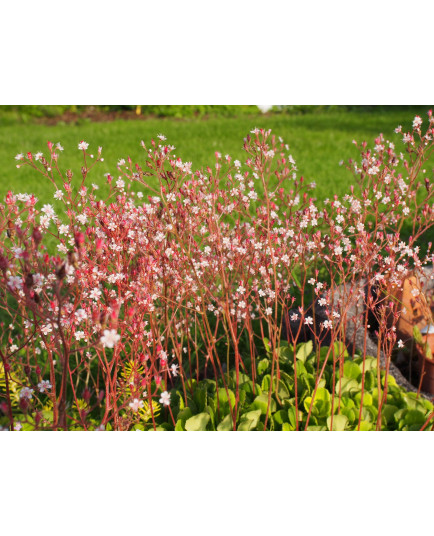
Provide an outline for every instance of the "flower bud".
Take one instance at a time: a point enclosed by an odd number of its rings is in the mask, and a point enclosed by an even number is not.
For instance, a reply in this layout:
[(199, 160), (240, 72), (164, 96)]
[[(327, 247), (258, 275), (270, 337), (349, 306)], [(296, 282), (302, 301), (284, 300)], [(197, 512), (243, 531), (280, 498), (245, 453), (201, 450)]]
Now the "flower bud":
[(32, 236), (33, 240), (34, 241), (36, 246), (38, 246), (42, 240), (42, 234), (37, 226), (33, 230)]
[(83, 233), (79, 232), (75, 234), (75, 243), (77, 248), (78, 248), (82, 247), (85, 241), (85, 236)]

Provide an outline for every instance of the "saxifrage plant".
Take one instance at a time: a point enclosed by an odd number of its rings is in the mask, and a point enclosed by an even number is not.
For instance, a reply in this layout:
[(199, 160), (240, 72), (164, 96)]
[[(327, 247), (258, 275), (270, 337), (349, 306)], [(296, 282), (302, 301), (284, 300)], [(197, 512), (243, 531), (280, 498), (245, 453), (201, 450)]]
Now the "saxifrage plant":
[[(243, 409), (243, 381), (246, 375), (255, 386), (259, 375), (259, 355), (269, 353), (269, 388), (267, 392), (263, 428), (268, 430), (274, 405), (283, 402), (277, 395), (283, 370), (280, 352), (283, 327), (298, 319), (300, 328), (290, 334), (289, 347), (292, 351), (295, 415), (306, 408), (298, 393), (303, 388), (297, 373), (297, 346), (303, 329), (311, 332), (318, 361), (326, 353), (321, 367), (316, 367), (306, 427), (314, 419), (327, 369), (332, 364), (332, 378), (343, 378), (345, 364), (355, 356), (335, 355), (330, 350), (345, 339), (345, 319), (355, 294), (366, 305), (359, 327), (367, 334), (369, 312), (377, 318), (378, 349), (387, 357), (382, 386), (379, 358), (376, 362), (378, 398), (375, 428), (381, 428), (390, 390), (389, 362), (397, 340), (395, 328), (401, 304), (384, 300), (388, 288), (401, 285), (405, 276), (433, 262), (429, 247), (422, 257), (418, 240), (433, 225), (432, 188), (422, 166), (432, 155), (434, 122), (430, 112), (428, 129), (422, 133), (422, 118), (415, 117), (413, 131), (402, 136), (407, 155), (396, 151), (393, 143), (379, 135), (372, 150), (361, 144), (361, 163), (349, 162), (356, 183), (342, 200), (335, 196), (322, 204), (313, 198), (315, 185), (299, 177), (288, 145), (268, 132), (256, 128), (244, 141), (246, 160), (242, 163), (217, 153), (214, 166), (194, 172), (191, 163), (178, 159), (162, 135), (145, 146), (145, 159), (140, 163), (120, 159), (116, 174), (106, 176), (111, 191), (105, 199), (99, 199), (94, 167), (102, 160), (102, 147), (91, 155), (87, 141), (78, 143), (84, 161), (77, 180), (71, 169), (63, 173), (58, 164), (63, 147), (48, 142), (48, 153), (17, 154), (17, 166), (29, 165), (52, 183), (56, 208), (48, 203), (39, 209), (34, 195), (9, 193), (0, 209), (0, 304), (4, 326), (0, 337), (2, 426), (11, 429), (102, 429), (129, 430), (138, 425), (156, 427), (163, 412), (173, 428), (179, 424), (172, 408), (176, 390), (181, 394), (185, 408), (203, 377), (221, 383), (233, 429), (239, 427)], [(328, 316), (318, 326), (310, 303), (317, 298)], [(350, 288), (347, 296), (334, 297), (343, 281)], [(364, 428), (365, 416), (360, 410), (355, 428)], [(367, 352), (362, 352), (362, 371), (367, 371)], [(366, 279), (367, 291), (360, 294), (359, 280)], [(361, 408), (367, 386), (361, 381)], [(341, 407), (343, 392), (339, 392), (337, 405)], [(410, 238), (402, 232), (411, 225)], [(135, 183), (142, 191), (132, 191)]]

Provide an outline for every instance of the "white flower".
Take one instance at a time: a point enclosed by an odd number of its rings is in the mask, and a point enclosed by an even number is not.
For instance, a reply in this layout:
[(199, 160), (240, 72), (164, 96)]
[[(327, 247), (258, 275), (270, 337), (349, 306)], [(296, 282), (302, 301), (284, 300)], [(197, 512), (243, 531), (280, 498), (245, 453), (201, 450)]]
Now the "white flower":
[(14, 344), (10, 346), (10, 352), (12, 353), (18, 350), (19, 347), (16, 345)]
[(18, 421), (14, 423), (14, 429), (15, 431), (19, 431), (22, 429), (22, 425), (21, 422)]
[(411, 292), (411, 294), (415, 297), (419, 296), (420, 292), (418, 288), (414, 288)]
[(52, 218), (55, 216), (55, 212), (53, 206), (48, 204), (46, 204), (42, 207), (41, 211), (45, 213), (47, 217)]
[(56, 145), (56, 149), (60, 151), (62, 151), (65, 149), (60, 145), (62, 144), (58, 143)]
[(305, 325), (313, 325), (313, 318), (309, 316), (305, 318)]
[(419, 128), (422, 124), (423, 121), (422, 121), (421, 117), (417, 116), (414, 118), (413, 125), (413, 129), (415, 129)]
[(116, 186), (121, 189), (123, 189), (125, 185), (125, 182), (121, 179), (119, 178), (116, 182)]
[(42, 326), (41, 331), (42, 331), (44, 335), (48, 335), (52, 330), (52, 328), (51, 324), (47, 324), (47, 325)]
[(63, 224), (59, 226), (58, 231), (59, 229), (59, 234), (63, 235), (68, 233), (69, 229), (69, 226), (67, 225), (63, 225)]
[(15, 158), (16, 160), (20, 160), (24, 158), (24, 155), (21, 153), (20, 153), (16, 155)]
[(35, 160), (38, 161), (42, 158), (43, 154), (42, 152), (39, 152), (35, 154)]
[(272, 308), (268, 307), (265, 311), (265, 314), (268, 316), (272, 315)]
[(136, 412), (141, 408), (142, 408), (144, 404), (143, 401), (136, 398), (133, 400), (134, 401), (129, 403), (129, 407), (131, 407), (134, 412)]
[(403, 348), (404, 346), (404, 344), (402, 340), (400, 339), (398, 342), (398, 348)]
[(38, 388), (41, 393), (43, 393), (47, 390), (51, 389), (52, 387), (52, 385), (49, 380), (43, 380), (39, 383), (38, 384)]
[(173, 364), (172, 363), (171, 368), (172, 375), (176, 377), (178, 374), (179, 365), (175, 364)]
[(98, 300), (100, 297), (102, 293), (101, 292), (98, 288), (94, 288), (89, 294), (89, 296), (91, 299)]
[(161, 397), (159, 401), (161, 403), (166, 406), (170, 405), (170, 398), (171, 394), (166, 391), (165, 391), (161, 393)]
[(61, 200), (62, 199), (64, 194), (62, 190), (58, 190), (54, 193), (53, 197), (58, 200)]
[(166, 141), (166, 139), (167, 139), (164, 135), (160, 134), (156, 136), (162, 141)]
[(290, 320), (294, 322), (295, 321), (298, 319), (298, 315), (297, 313), (293, 313), (290, 318)]
[(322, 298), (318, 300), (318, 304), (322, 307), (323, 307), (327, 304), (327, 300), (323, 298)]
[(32, 399), (32, 395), (34, 391), (33, 389), (26, 387), (25, 387), (20, 391), (20, 395), (19, 395), (21, 399), (31, 400)]
[(86, 338), (85, 333), (82, 331), (76, 331), (75, 333), (75, 337), (77, 341), (79, 341)]
[(324, 329), (331, 329), (332, 327), (332, 322), (329, 320), (327, 320), (323, 322), (323, 325)]
[(84, 141), (81, 141), (78, 145), (78, 149), (81, 150), (86, 150), (88, 148), (89, 144)]
[(120, 338), (121, 338), (119, 334), (117, 334), (116, 330), (112, 329), (113, 330), (104, 330), (104, 333), (100, 340), (104, 347), (109, 348), (114, 348), (115, 345), (119, 342)]

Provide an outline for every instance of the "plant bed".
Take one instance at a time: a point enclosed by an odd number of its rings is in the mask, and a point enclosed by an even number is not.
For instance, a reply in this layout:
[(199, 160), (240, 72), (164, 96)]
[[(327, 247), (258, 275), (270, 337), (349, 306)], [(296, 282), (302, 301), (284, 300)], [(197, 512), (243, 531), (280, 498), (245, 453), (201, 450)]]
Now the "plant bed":
[[(32, 194), (9, 192), (0, 208), (0, 313), (3, 324), (0, 333), (0, 416), (3, 427), (13, 430), (176, 429), (350, 429), (427, 429), (432, 425), (429, 401), (401, 390), (399, 373), (392, 362), (393, 351), (401, 344), (396, 330), (403, 311), (399, 301), (384, 299), (385, 292), (413, 272), (433, 263), (430, 248), (417, 245), (434, 223), (431, 184), (421, 170), (433, 151), (434, 120), (430, 112), (427, 130), (422, 134), (422, 118), (415, 117), (411, 133), (405, 133), (406, 156), (380, 134), (372, 150), (361, 144), (361, 163), (348, 162), (356, 183), (344, 197), (318, 202), (314, 195), (315, 184), (299, 176), (287, 144), (267, 131), (255, 128), (244, 140), (245, 162), (215, 153), (215, 163), (194, 172), (191, 162), (182, 162), (163, 134), (143, 145), (144, 162), (120, 159), (113, 174), (106, 174), (108, 194), (98, 195), (98, 185), (90, 181), (102, 159), (102, 146), (91, 152), (86, 141), (77, 143), (84, 162), (78, 173), (59, 168), (63, 146), (48, 141), (48, 151), (16, 155), (17, 167), (28, 166), (52, 184), (54, 203), (40, 206)], [(410, 224), (414, 230), (408, 242), (400, 231)], [(400, 167), (409, 174), (404, 180)]]

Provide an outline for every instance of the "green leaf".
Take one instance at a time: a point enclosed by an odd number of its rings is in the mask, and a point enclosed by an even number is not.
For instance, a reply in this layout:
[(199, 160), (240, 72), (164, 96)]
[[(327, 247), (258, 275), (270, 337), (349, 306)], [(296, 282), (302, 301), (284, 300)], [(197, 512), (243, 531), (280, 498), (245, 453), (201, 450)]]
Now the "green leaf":
[(308, 341), (300, 344), (297, 350), (296, 356), (297, 360), (301, 361), (304, 363), (312, 352), (313, 350), (313, 343), (312, 341)]
[(225, 417), (220, 423), (217, 427), (217, 431), (232, 431), (233, 429), (233, 421), (231, 416), (230, 414), (225, 416)]
[(344, 415), (334, 415), (333, 418), (333, 425), (332, 422), (332, 418), (331, 416), (327, 418), (327, 427), (329, 431), (331, 430), (331, 426), (333, 426), (332, 432), (333, 431), (344, 431), (348, 423), (348, 418)]
[[(365, 390), (363, 394), (363, 405), (365, 406), (369, 406), (373, 405), (373, 398), (371, 394)], [(361, 403), (362, 394), (361, 392), (362, 391), (358, 392), (354, 395), (354, 399), (359, 407)]]
[(261, 386), (262, 391), (270, 392), (271, 377), (268, 373), (267, 375), (265, 375), (262, 381)]
[(343, 356), (344, 358), (348, 358), (349, 356), (346, 346), (343, 342), (339, 341), (338, 341), (334, 343), (334, 347), (335, 357), (339, 358)]
[(271, 348), (268, 338), (264, 338), (263, 340), (265, 348), (267, 352), (267, 353), (271, 353)]
[(414, 425), (418, 425), (422, 426), (425, 423), (426, 419), (425, 415), (421, 412), (417, 410), (411, 410), (406, 413), (406, 414), (404, 418), (404, 422), (407, 424)]
[(396, 413), (399, 409), (397, 406), (389, 404), (385, 404), (382, 410), (382, 417), (385, 421), (387, 424), (392, 423), (394, 422)]
[(199, 413), (201, 414), (195, 415), (186, 421), (185, 428), (188, 431), (205, 431), (208, 423), (210, 419), (210, 415), (207, 413)]
[[(373, 427), (373, 424), (369, 422), (362, 420), (360, 423), (360, 431), (372, 431)], [(356, 425), (356, 429), (357, 431), (357, 427)]]
[(360, 386), (358, 382), (356, 380), (344, 377), (342, 380), (338, 380), (336, 384), (336, 394), (339, 394), (340, 387), (340, 385), (342, 390), (340, 394), (354, 394), (358, 391), (360, 390)]
[(190, 418), (193, 416), (192, 409), (191, 411), (190, 407), (186, 407), (178, 413), (177, 418), (178, 421), (182, 420), (184, 423)]
[[(253, 407), (256, 409), (261, 410), (261, 412), (264, 416), (266, 414), (268, 405), (268, 394), (264, 393), (256, 397), (253, 403)], [(276, 410), (276, 403), (273, 398), (271, 398), (270, 407), (270, 413), (274, 413)]]
[(194, 393), (193, 398), (197, 405), (199, 411), (203, 412), (207, 404), (207, 393), (206, 386), (202, 385), (199, 384), (195, 390)]
[(175, 427), (175, 431), (185, 431), (185, 421), (184, 421), (181, 419), (179, 419), (176, 423)]
[(268, 369), (270, 365), (270, 360), (265, 358), (258, 363), (257, 368), (257, 372), (259, 375), (263, 375)]
[(220, 411), (221, 415), (226, 415), (231, 413), (231, 408), (234, 409), (235, 405), (235, 396), (231, 389), (227, 389), (227, 393), (225, 388), (220, 388), (219, 391), (218, 396)]
[(282, 425), (285, 422), (289, 422), (288, 412), (282, 409), (273, 414), (273, 418), (276, 424)]
[[(330, 414), (331, 408), (331, 396), (328, 390), (324, 388), (319, 387), (316, 392), (312, 407), (311, 415), (318, 417), (325, 417)], [(304, 401), (304, 405), (306, 412), (309, 412), (311, 405), (312, 401), (312, 397), (308, 396)]]
[(261, 414), (261, 410), (259, 409), (254, 411), (251, 411), (241, 416), (240, 424), (237, 431), (249, 431), (254, 429), (257, 427)]
[(357, 380), (361, 377), (362, 373), (362, 372), (359, 366), (355, 363), (351, 361), (345, 361), (343, 371), (345, 379), (346, 378), (348, 378)]

